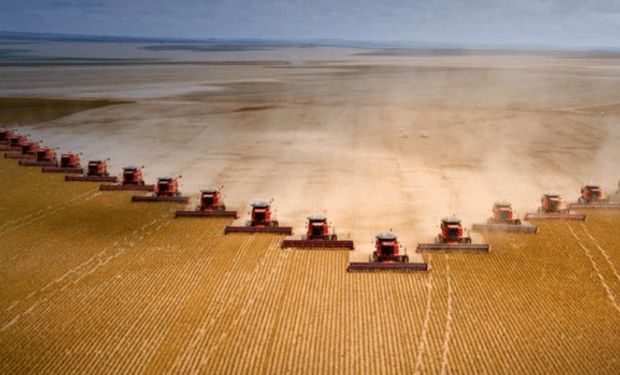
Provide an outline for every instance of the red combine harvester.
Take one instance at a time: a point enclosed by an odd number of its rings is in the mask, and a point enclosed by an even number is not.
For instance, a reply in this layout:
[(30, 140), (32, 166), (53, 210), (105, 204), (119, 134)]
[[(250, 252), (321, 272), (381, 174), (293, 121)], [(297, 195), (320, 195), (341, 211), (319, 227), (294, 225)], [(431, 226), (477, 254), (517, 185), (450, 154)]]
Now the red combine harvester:
[(159, 177), (156, 185), (155, 185), (153, 194), (146, 196), (133, 196), (131, 201), (138, 202), (164, 202), (185, 203), (189, 203), (189, 197), (185, 196), (182, 196), (178, 188), (178, 180), (181, 176), (175, 178), (171, 177)]
[(10, 144), (11, 138), (15, 137), (15, 133), (13, 130), (4, 128), (0, 130), (0, 146), (9, 146)]
[(430, 251), (449, 251), (453, 250), (476, 251), (483, 251), (488, 252), (490, 249), (490, 245), (486, 244), (473, 244), (471, 237), (465, 235), (460, 219), (453, 216), (451, 217), (446, 217), (441, 220), (441, 232), (436, 238), (435, 243), (423, 244), (419, 244), (417, 248), (417, 252)]
[(496, 202), (492, 210), (493, 216), (488, 219), (486, 224), (473, 224), (472, 229), (479, 232), (486, 231), (524, 232), (527, 233), (537, 233), (537, 226), (523, 224), (520, 219), (517, 218), (509, 202)]
[(43, 167), (41, 172), (48, 173), (58, 173), (81, 174), (84, 172), (80, 164), (81, 160), (79, 154), (71, 153), (63, 153), (60, 159), (60, 163), (53, 166)]
[(279, 234), (292, 235), (292, 227), (279, 226), (279, 222), (273, 219), (273, 214), (271, 210), (271, 203), (264, 201), (254, 201), (251, 205), (252, 209), (251, 214), (251, 219), (246, 222), (245, 226), (227, 226), (225, 229), (225, 234), (232, 233), (275, 233)]
[(184, 210), (176, 211), (175, 217), (225, 217), (238, 218), (238, 214), (237, 211), (227, 211), (224, 203), (223, 202), (221, 191), (213, 188), (202, 189), (200, 193), (200, 203), (195, 210)]
[(375, 236), (374, 251), (368, 263), (360, 262), (350, 262), (347, 270), (348, 272), (367, 271), (424, 271), (428, 270), (428, 266), (425, 262), (417, 263), (409, 263), (409, 257), (406, 250), (398, 240), (397, 236), (393, 233), (389, 232), (384, 232)]
[(354, 243), (350, 240), (338, 240), (334, 230), (331, 234), (326, 215), (312, 215), (307, 218), (308, 221), (306, 234), (302, 236), (301, 240), (284, 240), (281, 245), (281, 248), (346, 248), (354, 251)]
[(4, 154), (5, 158), (14, 159), (31, 159), (36, 157), (36, 153), (42, 148), (38, 142), (27, 142), (21, 145), (21, 151), (12, 151)]
[(620, 209), (620, 203), (610, 203), (610, 198), (606, 196), (599, 184), (588, 182), (581, 188), (581, 195), (578, 199), (578, 203), (571, 203), (568, 207), (578, 209)]
[(528, 213), (525, 218), (526, 220), (537, 219), (575, 220), (585, 220), (585, 215), (581, 214), (571, 213), (568, 208), (566, 208), (563, 200), (560, 194), (553, 192), (547, 192), (549, 193), (544, 193), (540, 200), (542, 206), (538, 208), (538, 212), (534, 213)]
[(15, 134), (13, 134), (11, 138), (7, 141), (5, 145), (0, 146), (0, 151), (15, 152), (21, 152), (24, 146), (29, 143), (27, 136)]
[(107, 170), (107, 160), (91, 160), (88, 162), (86, 174), (81, 176), (65, 176), (65, 181), (92, 182), (117, 182), (117, 176), (110, 176)]
[(111, 185), (109, 184), (101, 185), (99, 190), (106, 191), (154, 191), (154, 185), (146, 185), (143, 179), (141, 170), (144, 167), (128, 166), (123, 168), (123, 171), (120, 183)]
[(56, 157), (56, 152), (52, 149), (45, 147), (46, 148), (41, 148), (36, 152), (35, 157), (31, 158), (24, 158), (19, 161), (19, 165), (24, 166), (37, 166), (44, 167), (55, 166), (59, 163)]

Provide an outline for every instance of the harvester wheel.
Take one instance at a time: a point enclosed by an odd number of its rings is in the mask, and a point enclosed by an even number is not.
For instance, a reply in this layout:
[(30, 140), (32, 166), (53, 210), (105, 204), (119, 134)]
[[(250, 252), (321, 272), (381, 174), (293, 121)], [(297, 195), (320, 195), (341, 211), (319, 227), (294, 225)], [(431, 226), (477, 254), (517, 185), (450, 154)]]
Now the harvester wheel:
[(270, 222), (270, 226), (278, 227), (279, 226), (279, 222), (276, 220), (274, 220)]
[(402, 261), (405, 263), (409, 263), (409, 259), (408, 255), (404, 255), (402, 258)]
[(331, 240), (334, 241), (338, 240), (337, 239), (337, 235), (333, 234), (331, 236)]
[(472, 243), (472, 239), (470, 237), (466, 237), (464, 241), (466, 243)]
[(521, 225), (522, 223), (520, 219), (516, 219), (514, 222), (515, 225)]

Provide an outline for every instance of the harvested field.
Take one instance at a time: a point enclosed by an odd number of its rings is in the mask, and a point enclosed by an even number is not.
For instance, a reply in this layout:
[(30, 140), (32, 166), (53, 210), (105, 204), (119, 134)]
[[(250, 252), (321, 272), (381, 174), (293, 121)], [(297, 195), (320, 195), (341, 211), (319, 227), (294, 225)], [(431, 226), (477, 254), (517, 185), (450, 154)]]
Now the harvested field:
[(280, 373), (284, 372), (417, 373), (545, 373), (551, 369), (563, 373), (588, 373), (617, 374), (620, 370), (620, 277), (620, 250), (618, 246), (620, 212), (589, 211), (587, 222), (539, 222), (539, 235), (493, 233), (484, 235), (494, 250), (486, 254), (427, 254), (432, 269), (428, 273), (347, 274), (348, 250), (280, 250), (280, 235), (222, 235), (228, 219), (173, 219), (174, 204), (157, 205), (129, 203), (130, 192), (98, 192), (96, 184), (63, 183), (59, 177), (16, 166), (14, 161), (0, 159), (0, 167), (5, 193), (0, 199), (0, 284), (0, 368), (3, 373), (84, 373), (223, 372)]
[[(280, 225), (292, 225), (298, 238), (307, 214), (325, 211), (341, 239), (355, 240), (355, 250), (281, 250), (282, 235), (222, 234), (232, 219), (173, 219), (179, 204), (130, 203), (133, 192), (98, 191), (99, 183), (65, 183), (62, 175), (40, 173), (38, 168), (19, 168), (15, 160), (0, 159), (0, 334), (0, 373), (285, 373), (620, 373), (620, 210), (586, 210), (587, 221), (538, 221), (539, 234), (475, 233), (474, 242), (489, 241), (490, 253), (424, 253), (430, 271), (410, 273), (346, 273), (348, 261), (366, 261), (374, 234), (392, 228), (412, 256), (417, 243), (436, 237), (440, 218), (453, 213), (461, 217), (465, 226), (486, 220), (494, 200), (509, 199), (520, 214), (536, 209), (541, 192), (556, 189), (569, 201), (576, 199), (583, 180), (594, 179), (610, 192), (617, 186), (620, 152), (618, 105), (620, 101), (620, 58), (592, 54), (471, 52), (447, 54), (429, 51), (374, 53), (369, 49), (309, 48), (225, 51), (174, 59), (180, 51), (137, 50), (135, 60), (61, 60), (0, 63), (0, 96), (31, 96), (0, 99), (0, 121), (20, 123), (20, 130), (62, 151), (83, 152), (82, 161), (110, 157), (110, 172), (115, 176), (127, 164), (145, 165), (145, 180), (150, 184), (158, 175), (183, 175), (181, 191), (188, 196), (207, 186), (224, 186), (224, 202), (245, 220), (251, 199), (272, 199)], [(116, 59), (131, 53), (133, 45), (108, 43), (89, 46)], [(67, 50), (89, 51), (66, 44)]]

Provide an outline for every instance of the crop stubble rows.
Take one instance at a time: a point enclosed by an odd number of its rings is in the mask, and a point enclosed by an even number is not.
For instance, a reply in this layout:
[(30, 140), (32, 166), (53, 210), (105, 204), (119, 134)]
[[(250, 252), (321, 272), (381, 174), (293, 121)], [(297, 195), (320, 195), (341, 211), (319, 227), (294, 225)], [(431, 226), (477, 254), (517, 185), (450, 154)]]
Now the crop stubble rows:
[[(428, 273), (346, 274), (347, 250), (280, 250), (280, 237), (269, 235), (221, 235), (227, 219), (171, 219), (172, 205), (130, 204), (129, 193), (98, 193), (94, 184), (66, 184), (55, 176), (34, 175), (3, 160), (0, 169), (9, 186), (1, 202), (5, 209), (0, 216), (0, 273), (4, 287), (0, 295), (0, 367), (4, 373), (27, 372), (215, 372), (258, 373), (301, 372), (410, 373), (414, 372), (519, 373), (544, 372), (551, 368), (570, 373), (617, 373), (620, 368), (620, 313), (614, 308), (613, 299), (620, 301), (618, 233), (618, 212), (588, 212), (588, 222), (542, 222), (539, 235), (487, 234), (493, 250), (487, 254), (435, 254), (427, 256), (432, 268)], [(32, 178), (36, 179), (36, 189), (28, 181)]]

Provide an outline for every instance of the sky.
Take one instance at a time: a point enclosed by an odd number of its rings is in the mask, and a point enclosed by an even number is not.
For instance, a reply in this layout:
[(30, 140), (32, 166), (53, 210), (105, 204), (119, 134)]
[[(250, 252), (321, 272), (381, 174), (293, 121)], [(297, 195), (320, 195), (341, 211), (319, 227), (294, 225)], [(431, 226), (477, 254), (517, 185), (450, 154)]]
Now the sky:
[(334, 0), (101, 0), (0, 0), (0, 30), (7, 31), (95, 35), (187, 38), (192, 39), (215, 38), (248, 38), (294, 40), (307, 39), (330, 39), (372, 41), (399, 41), (447, 44), (487, 44), (511, 46), (539, 46), (601, 48), (607, 47), (620, 48), (620, 0)]

